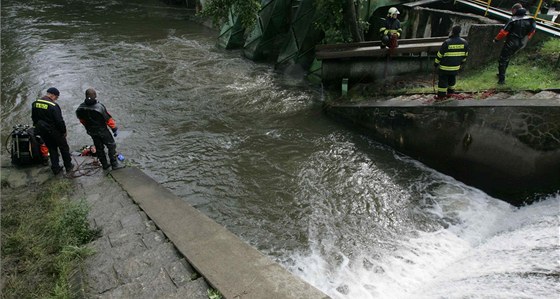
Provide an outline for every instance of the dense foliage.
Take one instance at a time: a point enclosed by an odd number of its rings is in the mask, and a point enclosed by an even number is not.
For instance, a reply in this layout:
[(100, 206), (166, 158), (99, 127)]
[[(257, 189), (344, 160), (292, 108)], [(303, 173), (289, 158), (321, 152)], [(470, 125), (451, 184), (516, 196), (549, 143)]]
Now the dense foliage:
[[(316, 11), (314, 24), (317, 28), (325, 33), (325, 41), (329, 43), (342, 42), (350, 42), (363, 41), (364, 29), (368, 27), (368, 23), (358, 17), (357, 11), (363, 1), (355, 0), (315, 0)], [(230, 10), (233, 10), (235, 15), (239, 17), (242, 24), (245, 28), (249, 28), (255, 23), (257, 15), (261, 6), (261, 1), (257, 0), (208, 0), (204, 5), (203, 11), (200, 13), (204, 16), (210, 17), (217, 23), (221, 24), (227, 21)]]
[(316, 9), (317, 11), (315, 23), (316, 28), (325, 32), (325, 40), (327, 43), (348, 42), (356, 42), (364, 40), (364, 31), (368, 28), (368, 24), (359, 17), (358, 10), (363, 1), (357, 0), (315, 0)]
[(260, 0), (210, 0), (205, 3), (203, 10), (201, 11), (201, 15), (211, 17), (216, 23), (221, 24), (227, 21), (230, 11), (232, 11), (238, 16), (241, 23), (245, 28), (250, 28), (256, 21), (260, 6)]

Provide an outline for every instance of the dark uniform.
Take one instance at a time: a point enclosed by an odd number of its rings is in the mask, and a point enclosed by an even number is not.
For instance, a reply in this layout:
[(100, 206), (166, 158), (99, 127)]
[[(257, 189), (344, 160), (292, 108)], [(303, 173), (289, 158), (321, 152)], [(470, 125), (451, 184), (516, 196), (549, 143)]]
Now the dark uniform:
[(526, 15), (526, 10), (521, 7), (516, 9), (515, 9), (512, 17), (500, 31), (494, 40), (495, 42), (504, 38), (507, 37), (499, 58), (498, 69), (499, 84), (504, 84), (505, 82), (506, 69), (512, 56), (518, 51), (525, 46), (525, 43), (533, 36), (536, 31), (536, 25), (535, 20), (531, 17)]
[[(97, 151), (97, 157), (102, 165), (103, 169), (107, 169), (111, 166), (115, 169), (123, 167), (118, 162), (117, 158), (116, 145), (115, 141), (111, 133), (107, 128), (109, 127), (115, 136), (118, 129), (115, 122), (112, 117), (107, 111), (105, 106), (94, 98), (87, 97), (84, 102), (80, 104), (76, 111), (76, 114), (80, 121), (85, 127), (87, 132), (92, 138)], [(110, 164), (107, 162), (107, 158), (104, 149), (105, 146), (107, 146)]]
[(438, 92), (437, 94), (438, 98), (444, 98), (446, 95), (455, 93), (456, 76), (462, 65), (467, 59), (469, 49), (468, 42), (457, 34), (452, 36), (443, 42), (438, 52), (434, 62), (435, 67), (438, 68)]
[(398, 19), (390, 17), (385, 18), (387, 19), (382, 19), (382, 23), (381, 27), (379, 31), (382, 44), (381, 47), (382, 48), (389, 46), (391, 39), (391, 37), (394, 33), (396, 36), (396, 38), (399, 38), (402, 32), (402, 30), (400, 22)]
[[(47, 147), (50, 154), (51, 168), (54, 174), (58, 174), (63, 169), (59, 164), (59, 149), (63, 160), (64, 166), (68, 172), (73, 169), (73, 165), (71, 162), (71, 157), (68, 144), (65, 136), (67, 131), (60, 106), (47, 96), (45, 96), (32, 103), (32, 120), (37, 134), (41, 136)], [(59, 93), (57, 89), (55, 93)]]

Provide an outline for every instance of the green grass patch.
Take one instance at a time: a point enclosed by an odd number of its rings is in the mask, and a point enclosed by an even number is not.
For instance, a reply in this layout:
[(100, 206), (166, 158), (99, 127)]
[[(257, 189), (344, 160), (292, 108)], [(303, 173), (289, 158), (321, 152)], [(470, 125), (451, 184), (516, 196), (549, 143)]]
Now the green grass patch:
[(2, 255), (2, 274), (4, 281), (2, 293), (2, 298), (71, 298), (67, 279), (69, 274), (86, 257), (93, 252), (83, 245), (100, 235), (98, 231), (90, 229), (87, 219), (87, 215), (89, 210), (84, 200), (80, 201), (70, 200), (68, 196), (72, 189), (72, 182), (68, 180), (51, 180), (37, 190), (32, 191), (24, 188), (10, 190), (10, 196), (4, 190), (3, 195), (1, 219), (2, 229), (1, 235), (2, 239), (1, 251)]
[(217, 290), (211, 288), (207, 290), (208, 296), (209, 299), (222, 299), (223, 297), (221, 293)]
[[(467, 92), (479, 92), (489, 90), (517, 91), (521, 90), (538, 91), (546, 89), (560, 88), (560, 40), (556, 39), (550, 39), (535, 48), (527, 49), (523, 49), (513, 56), (508, 67), (506, 77), (506, 84), (498, 86), (497, 81), (498, 64), (497, 60), (485, 66), (473, 69), (460, 73), (457, 77), (457, 90)], [(424, 86), (422, 87), (416, 87), (400, 89), (396, 93), (433, 93), (433, 86)]]

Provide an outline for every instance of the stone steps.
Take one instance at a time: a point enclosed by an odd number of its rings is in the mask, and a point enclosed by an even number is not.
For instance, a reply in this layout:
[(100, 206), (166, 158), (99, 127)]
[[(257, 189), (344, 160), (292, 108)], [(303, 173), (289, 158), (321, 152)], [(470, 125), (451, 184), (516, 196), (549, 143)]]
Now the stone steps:
[[(88, 175), (75, 178), (76, 189), (73, 198), (85, 200), (90, 207), (88, 218), (92, 226), (100, 230), (102, 236), (88, 245), (96, 252), (87, 258), (80, 279), (84, 285), (80, 288), (84, 291), (85, 297), (92, 298), (208, 298), (208, 286), (204, 279), (198, 275), (174, 246), (137, 205), (132, 201), (128, 195), (106, 172), (98, 171)], [(91, 158), (77, 157), (82, 165), (93, 162)]]

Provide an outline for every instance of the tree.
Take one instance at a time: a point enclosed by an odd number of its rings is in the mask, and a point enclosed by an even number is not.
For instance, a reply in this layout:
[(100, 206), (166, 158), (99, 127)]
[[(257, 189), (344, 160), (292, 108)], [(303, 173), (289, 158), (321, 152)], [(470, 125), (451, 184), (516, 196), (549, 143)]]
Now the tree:
[(229, 11), (233, 9), (234, 13), (238, 16), (241, 23), (245, 28), (250, 28), (256, 22), (258, 13), (261, 5), (259, 0), (209, 0), (206, 1), (202, 11), (200, 13), (202, 16), (211, 17), (215, 23), (222, 24), (227, 21)]
[[(340, 42), (358, 42), (364, 40), (364, 32), (368, 25), (365, 21), (360, 18), (358, 12), (359, 7), (362, 1), (358, 0), (313, 0), (317, 11), (315, 24), (316, 28), (325, 32), (325, 42), (329, 43)], [(242, 24), (245, 28), (250, 28), (255, 22), (260, 6), (261, 0), (207, 0), (201, 14), (213, 18), (215, 22), (222, 23), (227, 20), (229, 10), (234, 8), (234, 12), (239, 17)]]
[(361, 1), (359, 0), (314, 0), (317, 11), (317, 18), (315, 24), (317, 28), (325, 32), (325, 43), (344, 42), (358, 42), (364, 40), (364, 28), (368, 28), (367, 23), (360, 18), (357, 12)]

